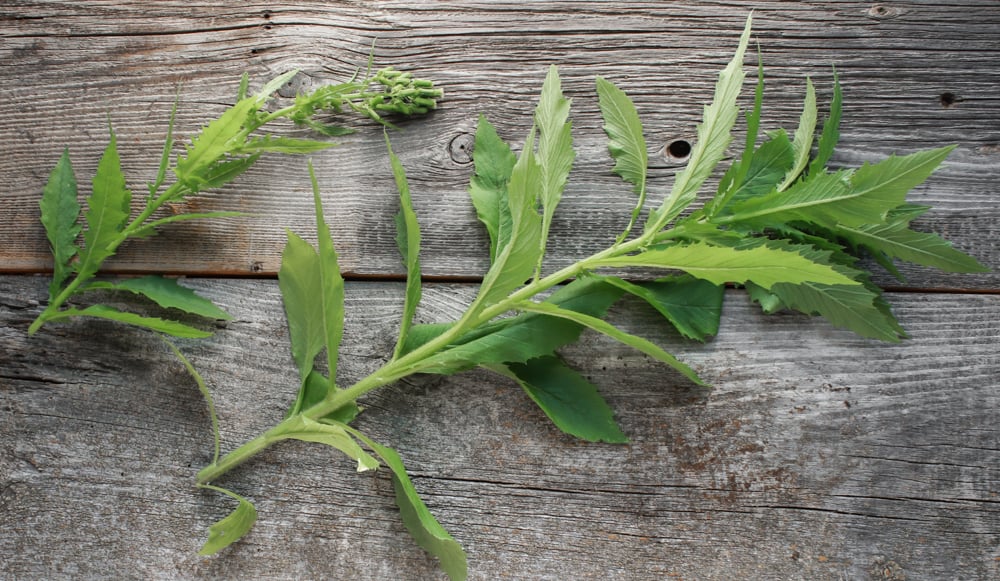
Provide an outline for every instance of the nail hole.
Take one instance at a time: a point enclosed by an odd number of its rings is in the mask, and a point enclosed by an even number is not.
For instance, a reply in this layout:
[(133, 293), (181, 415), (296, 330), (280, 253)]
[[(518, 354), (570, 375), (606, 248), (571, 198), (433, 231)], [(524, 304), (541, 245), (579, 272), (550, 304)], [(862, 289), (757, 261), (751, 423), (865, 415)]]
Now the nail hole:
[(675, 161), (683, 161), (690, 155), (692, 148), (691, 144), (686, 140), (680, 139), (669, 142), (666, 146), (664, 152), (668, 160)]
[(951, 106), (957, 103), (962, 101), (963, 99), (957, 95), (951, 92), (945, 92), (940, 95), (940, 102), (942, 106), (946, 108)]

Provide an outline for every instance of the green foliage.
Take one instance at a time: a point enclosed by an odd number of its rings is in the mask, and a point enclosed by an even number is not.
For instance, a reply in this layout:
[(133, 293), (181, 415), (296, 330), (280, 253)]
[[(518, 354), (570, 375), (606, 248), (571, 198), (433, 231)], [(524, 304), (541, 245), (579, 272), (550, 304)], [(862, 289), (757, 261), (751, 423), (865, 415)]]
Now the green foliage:
[[(81, 221), (76, 184), (68, 151), (64, 153), (53, 170), (40, 202), (41, 217), (54, 257), (53, 277), (49, 292), (49, 304), (28, 329), (32, 335), (46, 323), (64, 320), (83, 311), (63, 308), (67, 301), (88, 289), (101, 287), (92, 282), (105, 261), (128, 239), (152, 236), (158, 228), (183, 220), (240, 216), (239, 212), (202, 212), (154, 218), (166, 204), (183, 200), (202, 191), (226, 185), (251, 168), (262, 155), (271, 153), (304, 154), (331, 147), (334, 143), (261, 134), (261, 129), (280, 118), (323, 130), (323, 134), (341, 133), (313, 119), (319, 115), (349, 109), (384, 124), (383, 114), (411, 115), (429, 112), (443, 94), (432, 83), (392, 69), (382, 69), (372, 79), (319, 88), (295, 99), (294, 104), (269, 113), (263, 108), (273, 94), (298, 72), (293, 70), (268, 82), (258, 93), (250, 95), (246, 75), (241, 82), (237, 102), (204, 126), (171, 164), (175, 142), (173, 134), (177, 103), (173, 106), (158, 170), (143, 208), (133, 217), (132, 196), (121, 168), (116, 136), (113, 130), (92, 182), (93, 186)], [(141, 289), (121, 287), (150, 297), (149, 292), (163, 297), (164, 288), (150, 289), (148, 285)], [(185, 325), (143, 325), (166, 332), (176, 328), (189, 337)], [(218, 310), (200, 308), (186, 312), (220, 319)], [(124, 322), (145, 320), (100, 312), (102, 316)], [(75, 244), (84, 221), (82, 248)], [(169, 173), (174, 175), (176, 181), (164, 188)]]

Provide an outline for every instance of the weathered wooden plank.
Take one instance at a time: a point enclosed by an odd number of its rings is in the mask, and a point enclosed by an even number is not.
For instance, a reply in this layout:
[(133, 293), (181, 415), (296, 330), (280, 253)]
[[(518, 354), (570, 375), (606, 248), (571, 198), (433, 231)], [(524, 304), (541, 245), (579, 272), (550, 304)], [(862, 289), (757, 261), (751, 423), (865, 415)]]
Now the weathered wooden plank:
[[(441, 380), (417, 378), (370, 395), (356, 425), (401, 452), (430, 508), (470, 552), (472, 579), (603, 579), (991, 579), (1000, 575), (1000, 468), (1000, 359), (1000, 296), (890, 293), (890, 301), (913, 338), (897, 346), (868, 341), (794, 314), (764, 317), (733, 291), (728, 298), (721, 335), (706, 345), (683, 343), (634, 303), (614, 309), (613, 322), (669, 347), (716, 386), (712, 391), (699, 389), (630, 350), (589, 334), (565, 355), (603, 389), (632, 443), (620, 446), (579, 443), (560, 434), (516, 387), (478, 371)], [(191, 489), (194, 472), (209, 459), (208, 414), (183, 369), (152, 335), (95, 320), (47, 327), (31, 339), (24, 335), (47, 281), (30, 277), (0, 277), (0, 576), (15, 578), (444, 578), (407, 537), (394, 512), (388, 475), (358, 476), (351, 465), (323, 448), (288, 444), (226, 477), (226, 483), (257, 502), (262, 520), (244, 542), (214, 559), (194, 555), (207, 525), (227, 512), (227, 502)], [(232, 279), (188, 281), (235, 314), (235, 319), (211, 339), (182, 345), (213, 386), (227, 448), (279, 421), (294, 392), (294, 372), (275, 283)], [(341, 379), (344, 384), (372, 370), (392, 348), (403, 288), (393, 283), (350, 283)], [(459, 285), (428, 285), (420, 317), (424, 322), (454, 318), (475, 289)]]
[[(315, 84), (343, 78), (364, 61), (375, 38), (377, 63), (410, 69), (439, 82), (448, 93), (441, 110), (392, 136), (414, 184), (415, 204), (425, 227), (425, 273), (441, 276), (478, 276), (485, 268), (485, 240), (466, 198), (469, 137), (479, 113), (488, 113), (506, 137), (516, 142), (527, 132), (532, 104), (548, 63), (559, 63), (576, 111), (578, 168), (553, 227), (552, 266), (603, 246), (621, 228), (633, 200), (611, 174), (593, 93), (593, 76), (605, 75), (631, 92), (645, 120), (653, 154), (674, 138), (692, 138), (701, 106), (710, 94), (716, 72), (728, 58), (746, 13), (740, 3), (630, 2), (307, 2), (242, 4), (168, 1), (155, 3), (95, 2), (19, 2), (0, 13), (0, 95), (9, 114), (0, 117), (0, 141), (6, 144), (0, 167), (6, 183), (0, 214), (0, 244), (5, 272), (37, 272), (48, 268), (45, 240), (37, 220), (37, 200), (49, 170), (64, 147), (69, 147), (82, 178), (92, 173), (105, 141), (108, 112), (121, 138), (123, 162), (135, 190), (153, 176), (171, 102), (181, 84), (180, 134), (189, 135), (231, 101), (239, 75), (248, 70), (256, 83), (292, 68), (301, 68)], [(833, 162), (853, 166), (888, 155), (953, 142), (960, 144), (948, 165), (913, 197), (936, 208), (919, 225), (945, 235), (989, 265), (999, 264), (996, 188), (1000, 173), (995, 119), (1000, 118), (1000, 74), (994, 65), (1000, 51), (1000, 12), (992, 2), (967, 1), (958, 3), (764, 2), (755, 4), (756, 29), (769, 75), (766, 115), (775, 122), (794, 124), (806, 74), (817, 80), (821, 96), (829, 97), (832, 66), (836, 65), (846, 91), (843, 146)], [(120, 272), (273, 273), (277, 268), (285, 225), (308, 231), (312, 222), (303, 160), (270, 158), (232, 187), (198, 198), (198, 209), (239, 209), (265, 217), (176, 226), (154, 240), (126, 246), (109, 267)], [(315, 156), (345, 269), (354, 274), (398, 275), (401, 271), (389, 229), (396, 202), (379, 130), (359, 122), (360, 134), (344, 139), (344, 147)], [(958, 276), (906, 268), (911, 286), (996, 289), (996, 274)], [(652, 176), (653, 191), (665, 191), (679, 165), (661, 159)], [(947, 93), (954, 97), (946, 108), (940, 98)]]

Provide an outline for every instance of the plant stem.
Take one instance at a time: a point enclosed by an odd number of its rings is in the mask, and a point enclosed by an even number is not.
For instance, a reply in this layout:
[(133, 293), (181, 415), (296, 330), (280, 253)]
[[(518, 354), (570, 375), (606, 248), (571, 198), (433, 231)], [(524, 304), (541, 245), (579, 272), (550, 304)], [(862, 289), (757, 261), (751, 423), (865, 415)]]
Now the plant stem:
[[(420, 371), (423, 361), (469, 331), (512, 309), (515, 305), (589, 270), (589, 266), (606, 258), (623, 255), (643, 248), (652, 235), (644, 235), (635, 239), (604, 250), (522, 287), (494, 305), (485, 308), (473, 317), (464, 317), (455, 325), (440, 335), (401, 357), (391, 360), (371, 374), (349, 387), (335, 392), (332, 396), (300, 412), (302, 416), (315, 420), (324, 417), (373, 390)], [(203, 468), (197, 475), (197, 484), (203, 484), (213, 481), (263, 450), (271, 444), (282, 439), (286, 426), (295, 421), (296, 414), (284, 420), (262, 434), (226, 454), (218, 461)]]

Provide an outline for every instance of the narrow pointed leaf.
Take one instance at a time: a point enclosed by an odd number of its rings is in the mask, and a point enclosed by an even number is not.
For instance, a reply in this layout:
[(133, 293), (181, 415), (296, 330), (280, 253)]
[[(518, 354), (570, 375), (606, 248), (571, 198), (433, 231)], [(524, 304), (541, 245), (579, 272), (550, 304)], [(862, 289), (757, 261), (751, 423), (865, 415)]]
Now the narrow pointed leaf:
[(892, 342), (897, 342), (906, 335), (888, 309), (883, 306), (878, 289), (864, 285), (847, 286), (839, 285), (834, 286), (808, 282), (797, 285), (787, 284), (776, 284), (769, 290), (783, 305), (807, 314), (820, 315), (834, 325), (848, 329), (861, 336)]
[(809, 175), (813, 176), (823, 172), (834, 151), (836, 145), (839, 140), (839, 126), (842, 114), (842, 91), (838, 77), (834, 73), (834, 92), (828, 117), (824, 122), (822, 132), (818, 144), (817, 154), (809, 168)]
[(197, 294), (191, 289), (183, 286), (175, 279), (154, 275), (132, 279), (128, 279), (113, 283), (93, 283), (87, 286), (88, 290), (102, 289), (127, 291), (144, 296), (165, 308), (175, 308), (185, 312), (216, 320), (232, 320), (231, 316), (209, 300)]
[(404, 304), (399, 335), (393, 356), (398, 357), (401, 353), (413, 321), (414, 316), (422, 295), (421, 280), (421, 270), (419, 256), (421, 239), (419, 224), (413, 206), (409, 187), (404, 169), (400, 161), (393, 151), (387, 135), (386, 144), (397, 188), (399, 192), (401, 209), (396, 218), (397, 234), (397, 244), (405, 264), (407, 274)]
[(629, 440), (622, 432), (614, 418), (614, 413), (594, 385), (555, 356), (545, 356), (529, 360), (525, 363), (515, 363), (505, 366), (497, 366), (495, 370), (514, 379), (559, 429), (566, 433), (590, 442), (624, 443)]
[(334, 247), (331, 233), (325, 222), (319, 188), (313, 167), (310, 161), (309, 171), (313, 189), (318, 243), (318, 272), (320, 287), (320, 295), (312, 297), (311, 302), (319, 307), (321, 320), (323, 327), (323, 342), (327, 354), (328, 372), (331, 391), (335, 389), (339, 351), (344, 329), (344, 302), (345, 298), (344, 281), (340, 273), (337, 254)]
[(596, 84), (600, 108), (604, 123), (603, 128), (609, 139), (608, 146), (610, 154), (615, 161), (613, 172), (632, 185), (638, 199), (628, 225), (618, 240), (623, 240), (629, 233), (645, 203), (648, 165), (648, 154), (640, 119), (633, 103), (626, 93), (604, 78), (597, 77)]
[(257, 512), (253, 504), (243, 497), (232, 492), (215, 486), (203, 485), (201, 487), (207, 488), (221, 492), (237, 500), (239, 504), (233, 512), (209, 527), (209, 537), (199, 551), (199, 555), (206, 556), (214, 554), (227, 547), (241, 538), (252, 528), (257, 519)]
[(802, 111), (792, 144), (794, 151), (795, 161), (793, 166), (776, 190), (782, 191), (786, 189), (799, 178), (809, 162), (817, 120), (817, 109), (815, 89), (811, 79), (806, 78), (806, 94)]
[(78, 220), (81, 208), (77, 200), (77, 185), (68, 150), (65, 150), (51, 173), (40, 201), (41, 221), (44, 226), (53, 256), (53, 275), (49, 290), (50, 300), (57, 295), (67, 277), (72, 273), (70, 262), (79, 250), (75, 241), (81, 229)]
[(260, 152), (243, 157), (235, 157), (222, 159), (205, 168), (201, 168), (199, 174), (192, 176), (183, 183), (190, 189), (189, 194), (203, 190), (221, 187), (231, 182), (251, 167), (260, 156)]
[(752, 17), (748, 17), (736, 53), (725, 69), (720, 73), (713, 102), (704, 109), (703, 120), (697, 129), (697, 139), (685, 169), (678, 173), (670, 194), (659, 208), (651, 213), (646, 225), (646, 232), (657, 232), (678, 215), (695, 199), (698, 190), (724, 156), (731, 139), (731, 132), (738, 116), (737, 100), (745, 77), (743, 70), (743, 59), (750, 36)]
[(87, 201), (88, 209), (85, 214), (87, 228), (84, 234), (84, 247), (80, 252), (80, 258), (76, 269), (85, 280), (94, 274), (105, 259), (112, 255), (115, 250), (111, 247), (119, 236), (127, 221), (130, 213), (131, 192), (127, 189), (118, 154), (116, 136), (112, 130), (110, 142), (99, 163), (93, 182), (93, 191)]
[(466, 555), (460, 544), (446, 531), (430, 512), (420, 497), (408, 475), (399, 454), (393, 449), (379, 444), (355, 430), (349, 430), (375, 453), (390, 469), (392, 473), (396, 500), (405, 526), (419, 546), (438, 559), (441, 567), (452, 581), (464, 581), (467, 577), (467, 560)]
[(544, 255), (544, 249), (555, 210), (562, 196), (575, 156), (572, 145), (571, 124), (568, 120), (570, 109), (570, 100), (563, 96), (557, 66), (551, 65), (545, 79), (539, 101), (535, 111), (535, 120), (539, 133), (537, 160), (539, 165), (540, 181), (539, 201), (542, 208), (541, 243), (539, 262)]
[(839, 225), (834, 232), (854, 244), (865, 247), (874, 252), (880, 252), (890, 257), (926, 266), (934, 267), (946, 272), (987, 272), (989, 269), (970, 256), (956, 249), (946, 240), (935, 234), (919, 232), (910, 229), (904, 224), (889, 224), (867, 225), (851, 228)]
[(250, 117), (256, 113), (262, 103), (258, 97), (253, 96), (244, 98), (228, 109), (224, 113), (204, 127), (195, 137), (187, 148), (185, 154), (178, 157), (174, 170), (179, 181), (183, 183), (194, 193), (206, 186), (203, 176), (206, 169), (212, 166), (242, 143), (242, 132)]
[(148, 186), (149, 196), (152, 199), (165, 180), (171, 154), (174, 144), (173, 132), (180, 95), (178, 88), (171, 111), (169, 119), (167, 132), (155, 181)]
[(526, 312), (534, 312), (567, 319), (606, 335), (634, 348), (647, 355), (672, 367), (696, 384), (704, 386), (706, 385), (692, 369), (658, 346), (643, 338), (623, 332), (601, 319), (559, 307), (549, 303), (543, 303), (523, 302), (516, 305), (517, 309)]
[(629, 282), (617, 277), (603, 277), (604, 280), (631, 294), (643, 299), (659, 312), (685, 337), (703, 342), (718, 333), (724, 294), (724, 286), (686, 275), (635, 283)]
[(48, 320), (55, 321), (80, 316), (107, 319), (149, 329), (179, 338), (203, 338), (211, 336), (211, 332), (204, 331), (176, 321), (138, 315), (133, 313), (123, 312), (104, 305), (95, 305), (82, 309), (71, 308), (63, 310)]
[(795, 251), (773, 248), (763, 245), (742, 249), (714, 246), (703, 243), (694, 243), (686, 245), (675, 245), (651, 249), (639, 254), (603, 259), (594, 266), (605, 267), (650, 267), (682, 270), (694, 276), (718, 285), (751, 281), (766, 288), (781, 282), (796, 284), (806, 282), (836, 285), (854, 285), (858, 283), (827, 265), (815, 262)]
[(334, 147), (335, 143), (268, 135), (251, 139), (236, 150), (241, 153), (251, 153), (270, 152), (292, 154), (304, 154)]
[(230, 217), (241, 217), (250, 216), (249, 213), (236, 211), (219, 211), (215, 212), (194, 212), (177, 214), (160, 219), (145, 223), (142, 227), (135, 230), (132, 236), (139, 237), (144, 237), (151, 236), (156, 234), (156, 229), (162, 226), (178, 222), (197, 219), (214, 219)]
[[(468, 190), (479, 219), (486, 227), (491, 243), (490, 255), (492, 264), (509, 239), (510, 211), (507, 196), (507, 184), (517, 159), (509, 147), (497, 134), (495, 129), (484, 116), (480, 116), (475, 136), (473, 155), (475, 170)], [(507, 227), (506, 237), (501, 233), (505, 223)]]

